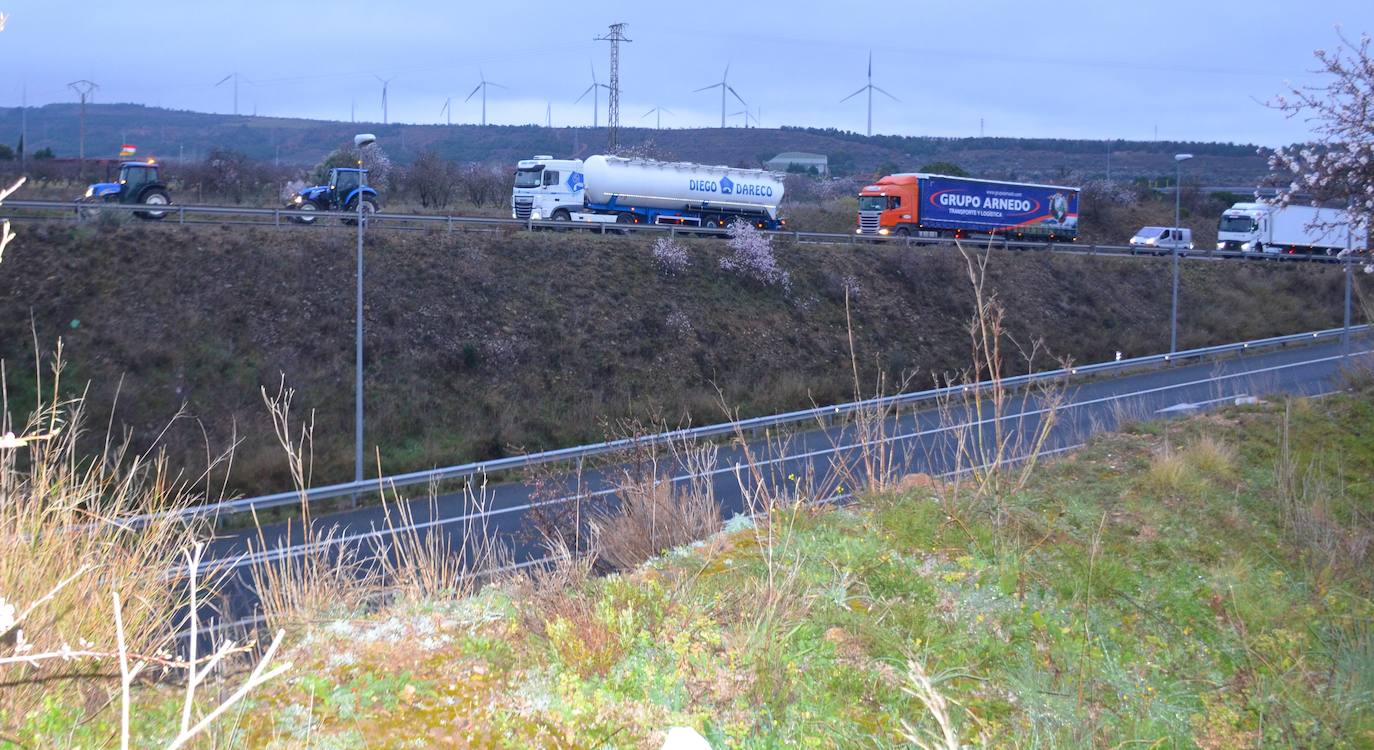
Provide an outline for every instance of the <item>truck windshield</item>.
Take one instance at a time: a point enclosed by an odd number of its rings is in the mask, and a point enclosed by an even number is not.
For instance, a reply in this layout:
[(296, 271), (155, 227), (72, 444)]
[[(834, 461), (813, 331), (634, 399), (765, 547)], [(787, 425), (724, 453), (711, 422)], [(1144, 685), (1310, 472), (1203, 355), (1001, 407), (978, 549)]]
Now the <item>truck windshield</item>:
[(1255, 223), (1254, 219), (1248, 216), (1240, 215), (1223, 215), (1219, 227), (1219, 231), (1226, 232), (1247, 233), (1252, 232), (1255, 228)]
[(520, 169), (515, 172), (514, 188), (535, 188), (541, 186), (541, 176), (542, 168), (537, 169)]
[(884, 196), (859, 196), (859, 211), (881, 211), (887, 209), (887, 198)]

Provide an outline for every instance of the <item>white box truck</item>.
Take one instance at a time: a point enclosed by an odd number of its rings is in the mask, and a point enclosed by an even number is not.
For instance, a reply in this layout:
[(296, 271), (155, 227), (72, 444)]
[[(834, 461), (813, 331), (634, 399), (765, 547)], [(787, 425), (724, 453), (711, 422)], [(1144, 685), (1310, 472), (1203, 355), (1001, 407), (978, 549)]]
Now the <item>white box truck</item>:
[(593, 155), (584, 160), (540, 156), (517, 162), (511, 205), (513, 218), (546, 221), (594, 223), (647, 223), (722, 229), (735, 219), (742, 219), (762, 229), (781, 229), (786, 222), (777, 215), (784, 191), (782, 174), (768, 171), (600, 155)]
[(1218, 250), (1265, 253), (1336, 255), (1345, 250), (1362, 251), (1368, 248), (1367, 228), (1360, 224), (1352, 224), (1343, 209), (1252, 202), (1235, 204), (1224, 212), (1220, 220), (1217, 245)]

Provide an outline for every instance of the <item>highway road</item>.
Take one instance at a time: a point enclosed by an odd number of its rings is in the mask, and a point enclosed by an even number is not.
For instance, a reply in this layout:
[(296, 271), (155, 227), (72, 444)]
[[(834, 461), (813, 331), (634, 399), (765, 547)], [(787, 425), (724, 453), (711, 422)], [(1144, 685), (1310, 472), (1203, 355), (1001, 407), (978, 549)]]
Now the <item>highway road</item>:
[[(513, 228), (612, 233), (649, 233), (653, 236), (676, 234), (688, 236), (712, 235), (725, 236), (727, 231), (648, 224), (615, 224), (608, 230), (604, 224), (588, 226), (548, 221), (539, 222), (496, 217), (379, 213), (368, 220), (368, 231), (450, 232), (455, 231), (492, 233)], [(274, 227), (299, 231), (324, 231), (341, 228), (340, 220), (350, 219), (353, 214), (320, 212), (310, 215), (317, 220), (311, 225), (302, 225), (291, 219), (303, 213), (291, 209), (171, 204), (162, 222), (147, 222), (148, 226), (188, 224)], [(880, 244), (914, 246), (954, 245), (953, 239), (926, 239), (789, 230), (767, 233), (802, 244)], [(41, 221), (71, 223), (79, 221), (73, 202), (9, 200), (4, 204), (9, 219), (16, 221)], [(1095, 245), (1083, 243), (1047, 243), (1036, 241), (1010, 241), (1000, 237), (993, 245), (998, 248), (1047, 251), (1077, 255), (1144, 255), (1143, 249), (1122, 245)], [(1268, 253), (1246, 253), (1199, 248), (1182, 254), (1190, 260), (1219, 260), (1224, 258), (1280, 262), (1342, 262), (1336, 258), (1322, 255), (1287, 255)], [(130, 213), (142, 210), (139, 205), (102, 204), (99, 210)], [(986, 245), (986, 240), (966, 240), (978, 246)]]
[[(1055, 405), (1037, 390), (1012, 395), (999, 419), (983, 410), (979, 419), (962, 403), (886, 415), (881, 430), (864, 433), (855, 424), (815, 425), (788, 433), (749, 435), (716, 446), (714, 464), (708, 471), (692, 470), (670, 457), (662, 460), (660, 476), (675, 483), (708, 481), (725, 517), (748, 510), (746, 498), (763, 482), (777, 488), (794, 483), (789, 477), (803, 477), (828, 500), (848, 498), (861, 462), (863, 443), (886, 448), (900, 474), (923, 472), (939, 476), (965, 470), (980, 457), (965, 450), (976, 431), (989, 441), (999, 423), (1014, 455), (1022, 451), (1045, 418), (1053, 421), (1043, 452), (1051, 455), (1074, 449), (1098, 432), (1115, 429), (1122, 421), (1168, 418), (1235, 403), (1237, 399), (1285, 394), (1314, 396), (1337, 390), (1346, 360), (1340, 341), (1294, 346), (1063, 385)], [(465, 492), (409, 499), (413, 530), (420, 535), (444, 534), (456, 545), (464, 529), (484, 522), (489, 533), (511, 544), (517, 565), (537, 564), (543, 552), (527, 538), (532, 510), (579, 502), (583, 509), (613, 501), (615, 478), (624, 474), (626, 457), (546, 480), (538, 495), (525, 483), (513, 481), (486, 486), (480, 509)], [(274, 523), (261, 529), (262, 547), (257, 529), (223, 533), (210, 545), (205, 564), (230, 570), (223, 621), (240, 627), (257, 621), (257, 604), (249, 573), (253, 565), (271, 564), (324, 550), (333, 555), (345, 544), (366, 560), (385, 548), (388, 538), (382, 510), (376, 506), (314, 517), (314, 528), (334, 530), (326, 545), (307, 540), (299, 523)], [(1371, 357), (1370, 339), (1354, 338), (1352, 356)]]

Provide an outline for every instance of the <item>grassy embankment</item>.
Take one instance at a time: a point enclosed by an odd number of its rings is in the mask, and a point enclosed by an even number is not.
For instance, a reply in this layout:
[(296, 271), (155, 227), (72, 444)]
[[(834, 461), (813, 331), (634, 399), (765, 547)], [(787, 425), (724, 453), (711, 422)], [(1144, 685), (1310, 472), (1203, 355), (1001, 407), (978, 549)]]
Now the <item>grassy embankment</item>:
[[(846, 286), (853, 292), (855, 342), (869, 383), (879, 360), (893, 382), (910, 373), (916, 388), (964, 367), (970, 306), (962, 260), (950, 249), (776, 244), (779, 263), (791, 273), (791, 288), (765, 287), (719, 268), (723, 242), (684, 239), (691, 265), (669, 276), (657, 269), (648, 239), (548, 234), (376, 233), (367, 238), (366, 389), (369, 445), (381, 445), (384, 470), (407, 470), (603, 439), (623, 417), (702, 423), (721, 419), (720, 396), (746, 416), (845, 400), (851, 395), (843, 298)], [(134, 224), (108, 229), (33, 225), (7, 251), (0, 283), (0, 349), (10, 381), (11, 414), (27, 412), (34, 349), (50, 353), (60, 337), (72, 364), (66, 382), (77, 393), (89, 381), (91, 421), (130, 427), (139, 451), (161, 434), (173, 466), (195, 476), (236, 437), (242, 441), (228, 476), (231, 491), (276, 491), (291, 484), (258, 389), (275, 392), (282, 378), (297, 389), (296, 408), (315, 413), (315, 482), (351, 475), (353, 347), (353, 233), (345, 227), (313, 227), (282, 231), (219, 227), (184, 228)], [(1042, 335), (1049, 352), (1083, 362), (1162, 351), (1168, 346), (1169, 265), (1156, 259), (1117, 259), (1000, 252), (990, 266), (988, 285), (1019, 315), (1012, 333), (1023, 345)], [(1187, 263), (1182, 278), (1180, 345), (1187, 347), (1338, 325), (1341, 277), (1331, 269), (1283, 264)], [(184, 404), (187, 416), (162, 430)], [(221, 487), (223, 465), (210, 485)]]
[[(805, 487), (761, 502), (756, 520), (737, 519), (703, 543), (681, 547), (630, 572), (595, 579), (571, 563), (531, 579), (490, 586), (472, 596), (404, 598), (380, 612), (314, 612), (295, 621), (283, 655), (293, 668), (229, 712), (204, 745), (276, 748), (380, 746), (655, 748), (669, 725), (695, 726), (718, 747), (905, 747), (943, 726), (964, 742), (999, 747), (1374, 747), (1374, 581), (1368, 573), (1374, 535), (1374, 390), (1364, 389), (1323, 400), (1265, 403), (1099, 437), (1074, 455), (1040, 467), (1023, 488), (982, 496), (970, 482), (909, 481), (838, 510), (810, 504)], [(118, 718), (100, 709), (101, 681), (91, 679), (84, 708), (78, 693), (53, 690), (53, 699), (5, 730), (28, 745), (98, 745), (110, 737)], [(151, 746), (171, 735), (184, 699), (179, 689), (153, 684), (134, 689), (134, 745)]]

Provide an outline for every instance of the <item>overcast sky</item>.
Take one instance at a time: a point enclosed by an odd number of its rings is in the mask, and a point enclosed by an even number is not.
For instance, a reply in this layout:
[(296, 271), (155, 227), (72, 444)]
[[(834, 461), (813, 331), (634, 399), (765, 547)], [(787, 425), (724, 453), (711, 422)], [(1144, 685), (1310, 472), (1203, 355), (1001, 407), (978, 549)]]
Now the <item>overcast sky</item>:
[[(1305, 2), (1203, 0), (984, 2), (824, 3), (718, 0), (673, 3), (523, 0), (519, 2), (210, 2), (125, 3), (102, 0), (0, 0), (10, 20), (0, 38), (0, 106), (18, 106), (25, 86), (29, 105), (74, 100), (66, 83), (84, 77), (101, 85), (95, 99), (218, 112), (233, 109), (232, 80), (216, 88), (215, 81), (238, 71), (240, 113), (337, 119), (381, 120), (381, 77), (388, 78), (391, 121), (439, 123), (445, 99), (452, 96), (455, 123), (480, 119), (480, 94), (465, 102), (482, 72), (505, 89), (490, 88), (487, 119), (494, 123), (543, 123), (549, 106), (554, 125), (591, 124), (591, 97), (572, 103), (590, 83), (590, 65), (607, 81), (608, 44), (591, 40), (616, 21), (629, 23), (621, 54), (622, 124), (654, 125), (648, 109), (663, 106), (663, 127), (718, 126), (721, 112), (719, 91), (692, 92), (717, 81), (729, 62), (729, 82), (767, 126), (801, 125), (865, 131), (865, 96), (838, 101), (864, 85), (868, 53), (873, 55), (874, 82), (901, 101), (874, 94), (874, 132), (910, 135), (965, 136), (994, 136), (1152, 139), (1204, 140), (1282, 144), (1306, 138), (1307, 126), (1261, 106), (1288, 82), (1312, 82), (1313, 49), (1335, 47), (1337, 23), (1352, 37), (1374, 30), (1374, 1), (1312, 0)], [(732, 96), (727, 113), (743, 109)]]

